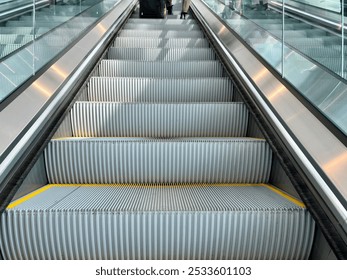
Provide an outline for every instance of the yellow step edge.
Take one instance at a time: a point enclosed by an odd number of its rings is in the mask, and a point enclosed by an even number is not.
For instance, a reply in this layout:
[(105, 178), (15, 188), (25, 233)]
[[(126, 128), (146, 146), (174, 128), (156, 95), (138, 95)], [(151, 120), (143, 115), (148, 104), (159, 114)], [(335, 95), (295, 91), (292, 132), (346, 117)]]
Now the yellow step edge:
[(27, 201), (41, 193), (49, 189), (55, 185), (47, 185), (37, 190), (22, 197), (9, 204), (7, 207), (7, 209), (10, 209), (15, 207), (21, 204), (26, 201)]
[(171, 185), (155, 184), (50, 184), (43, 187), (35, 191), (16, 200), (8, 205), (6, 209), (11, 209), (23, 203), (53, 187), (97, 187), (95, 186), (102, 187), (123, 187), (127, 186), (138, 187), (172, 187), (193, 186), (198, 186), (233, 187), (253, 187), (258, 186), (265, 187), (288, 200), (302, 208), (306, 208), (302, 202), (286, 193), (271, 185), (267, 184), (229, 184), (225, 183), (213, 184), (204, 183), (200, 184), (190, 184), (175, 184)]

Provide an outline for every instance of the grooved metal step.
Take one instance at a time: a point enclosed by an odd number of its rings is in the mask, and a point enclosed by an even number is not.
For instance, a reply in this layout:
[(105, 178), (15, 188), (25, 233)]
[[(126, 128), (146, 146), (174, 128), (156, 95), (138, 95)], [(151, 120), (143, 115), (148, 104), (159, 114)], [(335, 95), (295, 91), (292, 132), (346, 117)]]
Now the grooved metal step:
[(114, 77), (161, 77), (172, 78), (215, 77), (222, 77), (224, 73), (222, 65), (219, 61), (192, 61), (168, 62), (158, 61), (154, 62), (150, 61), (146, 62), (142, 61), (133, 61), (111, 60), (102, 60), (98, 67), (99, 76)]
[(76, 186), (48, 186), (40, 193), (13, 207), (7, 209), (2, 216), (0, 243), (6, 259), (164, 259), (308, 259), (314, 235), (314, 222), (307, 210), (293, 200), (289, 200), (284, 194), (270, 186), (264, 185), (240, 186), (218, 186), (212, 185), (172, 186)]
[(149, 38), (143, 37), (139, 38), (127, 37), (117, 37), (112, 45), (115, 47), (138, 48), (209, 48), (209, 43), (207, 39), (201, 38)]
[(242, 103), (218, 103), (158, 104), (124, 103), (124, 104), (105, 102), (76, 102), (73, 107), (70, 114), (71, 118), (73, 135), (77, 137), (163, 137), (167, 138), (176, 137), (238, 137), (246, 135), (248, 120), (248, 112), (246, 106)]
[(165, 79), (155, 78), (121, 78), (99, 77), (92, 77), (88, 84), (88, 101), (95, 101), (131, 102), (192, 102), (231, 102), (233, 97), (233, 88), (232, 81), (227, 78), (211, 78), (177, 79), (169, 78)]
[(170, 30), (166, 31), (156, 30), (121, 30), (118, 36), (121, 37), (137, 37), (168, 38), (204, 38), (202, 31), (192, 30), (194, 31), (186, 31), (186, 32)]
[(195, 24), (186, 25), (172, 24), (164, 24), (166, 25), (160, 24), (155, 24), (135, 23), (126, 23), (123, 28), (123, 30), (141, 30), (142, 32), (145, 30), (155, 30), (170, 31), (174, 31), (185, 32), (193, 30), (200, 30), (200, 29), (199, 25)]
[(150, 18), (146, 19), (136, 18), (129, 18), (127, 22), (127, 23), (136, 24), (143, 24), (162, 25), (167, 25), (165, 24), (174, 25), (172, 24), (179, 25), (190, 25), (198, 23), (193, 19), (179, 20), (181, 19), (168, 19), (170, 18), (162, 19), (154, 19)]
[(179, 49), (157, 48), (115, 48), (113, 47), (108, 50), (107, 57), (109, 59), (129, 60), (150, 61), (166, 61), (181, 60), (185, 61), (192, 60), (211, 60), (215, 59), (215, 54), (213, 50), (205, 48), (195, 49), (189, 49), (183, 48)]
[(50, 141), (45, 151), (45, 157), (48, 180), (52, 183), (94, 183), (98, 184), (103, 183), (160, 183), (164, 184), (179, 183), (267, 183), (270, 172), (272, 153), (266, 141), (258, 139), (242, 138), (182, 138), (164, 139), (142, 138), (65, 138)]

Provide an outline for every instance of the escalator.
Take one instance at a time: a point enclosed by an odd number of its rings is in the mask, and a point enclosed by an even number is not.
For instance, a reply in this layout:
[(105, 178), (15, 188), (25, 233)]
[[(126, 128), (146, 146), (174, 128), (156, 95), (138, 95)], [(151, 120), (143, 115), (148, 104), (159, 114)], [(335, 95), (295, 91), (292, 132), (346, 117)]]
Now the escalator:
[(310, 257), (315, 231), (315, 221), (291, 187), (274, 184), (274, 174), (282, 173), (276, 169), (276, 156), (254, 125), (247, 107), (239, 98), (237, 88), (196, 21), (191, 16), (186, 21), (173, 17), (165, 19), (139, 19), (136, 12), (127, 21), (79, 94), (78, 100), (74, 104), (27, 178), (40, 175), (47, 184), (34, 190), (21, 189), (2, 215), (0, 231), (0, 248), (5, 259), (306, 259)]

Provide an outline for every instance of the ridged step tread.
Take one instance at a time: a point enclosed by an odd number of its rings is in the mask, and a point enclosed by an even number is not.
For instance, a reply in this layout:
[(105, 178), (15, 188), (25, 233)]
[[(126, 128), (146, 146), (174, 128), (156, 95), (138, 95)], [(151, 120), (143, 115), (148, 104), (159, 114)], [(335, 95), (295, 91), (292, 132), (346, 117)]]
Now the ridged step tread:
[(107, 58), (110, 59), (128, 60), (149, 61), (168, 61), (181, 60), (185, 61), (192, 60), (200, 60), (198, 61), (207, 60), (212, 60), (216, 58), (214, 51), (212, 49), (206, 48), (195, 49), (189, 48), (174, 49), (162, 48), (119, 48), (111, 47), (107, 53)]
[(194, 31), (184, 31), (186, 32), (181, 31), (169, 30), (165, 31), (159, 30), (127, 30), (125, 29), (120, 31), (118, 36), (121, 37), (138, 37), (169, 38), (204, 38), (204, 35), (202, 31), (192, 30)]
[(161, 137), (169, 138), (178, 137), (241, 137), (246, 135), (248, 122), (248, 112), (246, 106), (242, 103), (201, 103), (157, 104), (94, 102), (76, 102), (73, 107), (70, 113), (73, 135), (77, 137)]
[(139, 38), (133, 37), (117, 37), (112, 45), (115, 47), (138, 48), (195, 48), (193, 49), (200, 48), (209, 48), (209, 43), (207, 39), (201, 38), (147, 38), (143, 37)]
[(231, 80), (227, 78), (196, 78), (192, 79), (158, 78), (134, 78), (100, 77), (93, 77), (89, 80), (88, 87), (88, 100), (83, 101), (101, 101), (124, 102), (175, 102), (231, 102), (233, 97), (233, 85)]
[(219, 61), (175, 61), (171, 62), (163, 61), (145, 61), (133, 61), (111, 60), (103, 59), (98, 66), (98, 76), (109, 77), (154, 77), (177, 78), (210, 77), (222, 77), (224, 74), (224, 69)]
[[(5, 211), (2, 217), (0, 243), (6, 259), (307, 259), (312, 245), (314, 233), (314, 222), (307, 210), (279, 190), (267, 185), (250, 185), (246, 186), (226, 185), (140, 186), (78, 186), (51, 185), (43, 188), (37, 195), (32, 194), (30, 199), (22, 199), (22, 203)], [(25, 232), (19, 225), (26, 225)]]
[(168, 18), (164, 19), (158, 19), (150, 18), (146, 19), (136, 18), (129, 18), (127, 22), (127, 23), (136, 24), (143, 24), (162, 25), (167, 25), (165, 24), (174, 25), (192, 25), (197, 23), (197, 21), (193, 19), (188, 19), (184, 20), (178, 19), (172, 19)]
[(170, 31), (168, 30), (174, 31), (185, 32), (193, 30), (200, 30), (200, 26), (196, 24), (185, 25), (173, 24), (167, 24), (169, 23), (163, 24), (155, 24), (135, 23), (127, 23), (123, 26), (123, 30), (139, 30), (144, 31), (151, 30), (155, 30)]
[(86, 184), (135, 183), (160, 183), (164, 184), (181, 183), (267, 183), (270, 173), (272, 153), (269, 146), (264, 139), (242, 138), (174, 138), (170, 139), (140, 138), (67, 138), (51, 140), (44, 151), (47, 170), (47, 175), (49, 183), (82, 183)]

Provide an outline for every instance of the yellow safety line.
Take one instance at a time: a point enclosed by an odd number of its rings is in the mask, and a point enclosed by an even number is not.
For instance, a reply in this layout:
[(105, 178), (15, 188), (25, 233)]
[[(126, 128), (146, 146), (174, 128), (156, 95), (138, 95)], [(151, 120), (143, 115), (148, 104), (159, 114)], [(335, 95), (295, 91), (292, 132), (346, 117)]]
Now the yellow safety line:
[(284, 192), (273, 186), (269, 185), (264, 185), (264, 186), (278, 194), (290, 201), (299, 206), (303, 208), (306, 208), (305, 204), (300, 201), (299, 200)]
[(54, 185), (47, 185), (43, 187), (18, 199), (11, 203), (7, 206), (7, 209), (10, 209), (15, 207), (30, 199), (47, 190), (53, 186)]
[(260, 186), (265, 187), (283, 197), (297, 205), (303, 208), (306, 208), (302, 202), (280, 190), (273, 186), (266, 184), (239, 184), (235, 183), (231, 184), (224, 183), (212, 184), (204, 183), (200, 184), (196, 183), (192, 184), (186, 183), (184, 184), (174, 184), (170, 185), (154, 184), (50, 184), (43, 187), (15, 201), (9, 204), (8, 209), (13, 208), (28, 200), (49, 189), (53, 187), (106, 187), (104, 186), (121, 187), (129, 186), (136, 187), (170, 187), (193, 186), (205, 186), (205, 187), (209, 186), (214, 187), (212, 186), (225, 187), (238, 187), (236, 186), (245, 187), (255, 187)]

